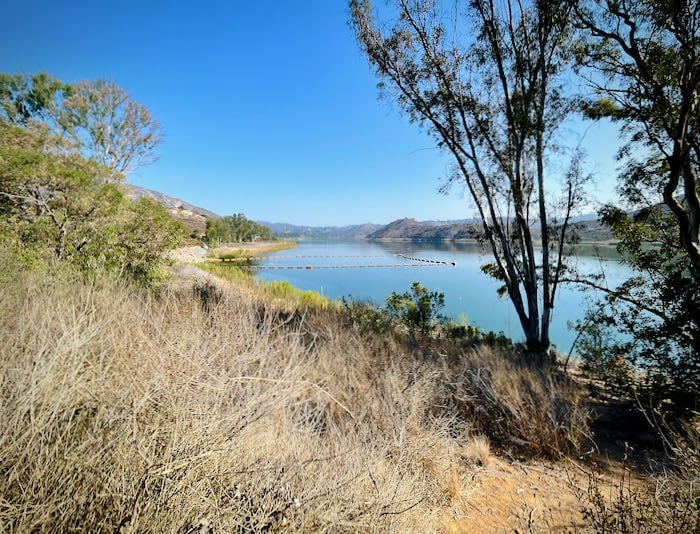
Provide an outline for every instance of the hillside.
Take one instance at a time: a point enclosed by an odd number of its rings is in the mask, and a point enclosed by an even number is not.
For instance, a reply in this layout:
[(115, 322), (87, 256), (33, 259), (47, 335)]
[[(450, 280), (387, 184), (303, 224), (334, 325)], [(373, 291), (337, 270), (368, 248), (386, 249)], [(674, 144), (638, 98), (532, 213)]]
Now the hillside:
[(434, 224), (417, 221), (411, 218), (405, 218), (393, 222), (367, 236), (368, 240), (380, 240), (403, 239), (422, 241), (449, 241), (459, 239), (467, 239), (474, 238), (474, 225), (464, 224)]
[(200, 237), (204, 235), (206, 230), (206, 218), (219, 218), (220, 216), (213, 212), (159, 192), (130, 184), (124, 184), (127, 197), (134, 200), (144, 197), (152, 198), (161, 204), (173, 218), (186, 226), (193, 237)]
[[(371, 223), (342, 226), (312, 226), (256, 221), (257, 223), (270, 228), (275, 236), (286, 239), (307, 240), (338, 240), (357, 239), (380, 240), (443, 241), (475, 239), (480, 229), (479, 223), (473, 219), (465, 219), (453, 221), (418, 221), (412, 218), (403, 218), (383, 226)], [(156, 191), (125, 183), (127, 197), (134, 199), (148, 197), (153, 198), (166, 208), (172, 217), (186, 226), (193, 237), (202, 237), (206, 231), (206, 218), (220, 218), (219, 214)], [(598, 242), (612, 240), (612, 235), (610, 229), (601, 224), (594, 216), (585, 216), (574, 220), (582, 242)], [(534, 229), (535, 236), (538, 230)]]
[[(448, 221), (442, 224), (431, 221), (421, 222), (411, 218), (405, 218), (394, 221), (366, 236), (368, 240), (400, 240), (423, 241), (450, 241), (476, 238), (480, 230), (480, 225), (476, 223), (453, 223)], [(586, 219), (574, 223), (581, 240), (585, 242), (596, 242), (612, 240), (612, 235), (610, 229), (603, 225), (595, 219)], [(538, 236), (537, 229), (533, 229), (533, 235)]]
[(256, 221), (261, 225), (269, 227), (277, 237), (289, 239), (316, 240), (341, 239), (362, 239), (377, 230), (382, 228), (382, 225), (368, 223), (344, 226), (324, 226), (320, 227), (288, 224), (286, 223), (272, 223), (261, 221)]

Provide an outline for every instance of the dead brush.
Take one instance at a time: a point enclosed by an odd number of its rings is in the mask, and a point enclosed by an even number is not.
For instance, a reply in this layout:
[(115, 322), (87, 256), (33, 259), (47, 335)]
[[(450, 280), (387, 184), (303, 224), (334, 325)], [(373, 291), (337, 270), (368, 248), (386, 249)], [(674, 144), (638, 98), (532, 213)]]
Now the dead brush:
[[(414, 354), (393, 335), (369, 337), (337, 320), (336, 314), (279, 310), (252, 288), (223, 284), (202, 294), (189, 289), (149, 292), (109, 282), (80, 283), (31, 274), (24, 278), (3, 278), (0, 305), (0, 524), (10, 532), (99, 531), (230, 531), (439, 532), (445, 509), (466, 492), (472, 465), (462, 457), (473, 431), (486, 435), (494, 447), (514, 447), (527, 452), (566, 450), (583, 419), (576, 419), (576, 401), (564, 382), (548, 381), (491, 350), (468, 352), (458, 359)], [(534, 423), (526, 421), (533, 413), (542, 415)], [(487, 452), (476, 454), (484, 464)]]
[(589, 434), (588, 426), (589, 414), (582, 388), (555, 367), (530, 366), (511, 353), (499, 349), (482, 347), (465, 353), (459, 358), (445, 356), (441, 360), (441, 374), (438, 380), (443, 386), (441, 402), (449, 411), (462, 414), (463, 418), (471, 423), (475, 432), (482, 434), (501, 450), (520, 457), (529, 458), (535, 457), (556, 459), (576, 451)]
[(164, 291), (157, 295), (111, 283), (75, 284), (33, 276), (4, 291), (0, 304), (1, 327), (0, 482), (0, 525), (13, 532), (94, 531), (189, 531), (199, 528), (240, 531), (377, 531), (436, 530), (440, 496), (423, 463), (425, 433), (434, 435), (435, 425), (423, 430), (423, 396), (416, 405), (405, 387), (402, 366), (389, 361), (378, 378), (371, 373), (373, 355), (357, 339), (328, 326), (322, 342), (309, 348), (301, 325), (279, 326), (278, 314), (261, 311), (255, 300), (226, 290), (216, 304), (204, 309), (199, 295)]

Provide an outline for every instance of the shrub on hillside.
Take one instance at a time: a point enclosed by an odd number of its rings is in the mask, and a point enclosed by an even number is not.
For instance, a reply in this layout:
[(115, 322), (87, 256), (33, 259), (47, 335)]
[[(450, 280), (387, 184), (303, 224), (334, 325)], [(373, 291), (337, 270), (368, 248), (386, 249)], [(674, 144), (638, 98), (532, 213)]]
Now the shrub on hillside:
[(62, 149), (64, 142), (39, 126), (15, 127), (0, 122), (0, 174), (2, 181), (0, 200), (0, 227), (3, 245), (12, 249), (15, 255), (23, 257), (28, 265), (59, 263), (72, 265), (85, 275), (107, 274), (149, 284), (160, 279), (165, 252), (181, 243), (185, 234), (183, 226), (172, 219), (158, 203), (146, 198), (135, 201), (127, 200), (119, 186), (98, 180), (101, 173), (95, 163)]
[(390, 315), (383, 309), (370, 302), (354, 300), (351, 295), (346, 298), (344, 296), (341, 301), (347, 322), (362, 333), (381, 334), (386, 334), (391, 331), (394, 325), (394, 321)]
[(108, 80), (65, 84), (44, 73), (31, 76), (0, 74), (0, 243), (29, 266), (58, 264), (75, 268), (84, 275), (98, 277), (107, 274), (150, 285), (161, 278), (165, 252), (180, 243), (185, 234), (184, 228), (170, 218), (161, 206), (148, 198), (133, 202), (126, 199), (119, 185), (126, 173), (141, 165), (153, 160), (153, 150), (160, 140), (159, 128), (146, 109), (130, 98), (126, 92)]
[(418, 334), (425, 336), (432, 332), (444, 318), (439, 314), (444, 305), (444, 293), (431, 292), (415, 280), (410, 290), (401, 294), (393, 293), (386, 299), (386, 308), (388, 315), (407, 327), (411, 336), (414, 337)]

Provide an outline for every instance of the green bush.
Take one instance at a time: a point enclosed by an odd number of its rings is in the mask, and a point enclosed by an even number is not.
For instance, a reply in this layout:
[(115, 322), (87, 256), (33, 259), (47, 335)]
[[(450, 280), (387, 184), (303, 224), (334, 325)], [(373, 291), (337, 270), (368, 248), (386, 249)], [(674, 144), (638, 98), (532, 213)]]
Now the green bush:
[(268, 295), (275, 297), (284, 299), (294, 303), (298, 308), (305, 309), (323, 309), (328, 308), (334, 305), (333, 301), (327, 297), (323, 296), (316, 292), (311, 290), (303, 290), (295, 287), (287, 281), (272, 281), (266, 282), (260, 279), (259, 284)]
[(390, 332), (394, 326), (394, 321), (386, 311), (370, 302), (364, 301), (356, 301), (350, 296), (346, 299), (344, 296), (341, 301), (347, 322), (352, 326), (362, 332), (377, 334), (384, 334)]
[(417, 332), (424, 337), (432, 332), (444, 318), (439, 312), (444, 306), (444, 293), (431, 292), (419, 283), (414, 281), (410, 291), (401, 294), (393, 293), (387, 299), (387, 313), (391, 317), (407, 327), (411, 336), (415, 337)]
[[(94, 157), (85, 157), (68, 139), (52, 130), (51, 124), (40, 121), (42, 115), (24, 117), (14, 121), (15, 113), (0, 117), (0, 242), (29, 267), (50, 266), (73, 269), (87, 277), (107, 275), (149, 285), (162, 278), (166, 251), (179, 245), (185, 237), (184, 228), (172, 219), (158, 203), (149, 199), (128, 201), (119, 185), (103, 178), (111, 175), (109, 170), (99, 165)], [(26, 90), (23, 78), (4, 77), (0, 82)], [(0, 95), (0, 106), (7, 111), (7, 94)]]

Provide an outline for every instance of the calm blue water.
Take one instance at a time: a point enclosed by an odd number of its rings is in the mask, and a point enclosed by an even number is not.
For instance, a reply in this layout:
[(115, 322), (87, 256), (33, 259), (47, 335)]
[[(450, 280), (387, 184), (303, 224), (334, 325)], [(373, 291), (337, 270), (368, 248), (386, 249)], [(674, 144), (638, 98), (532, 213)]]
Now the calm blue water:
[[(416, 243), (314, 242), (298, 244), (297, 248), (268, 255), (259, 265), (276, 269), (258, 271), (258, 276), (266, 281), (286, 280), (298, 288), (315, 291), (335, 299), (350, 295), (356, 300), (369, 300), (381, 305), (392, 292), (403, 292), (409, 289), (413, 281), (417, 281), (430, 290), (444, 293), (446, 306), (443, 313), (456, 319), (465, 316), (469, 322), (484, 330), (502, 331), (514, 340), (523, 340), (518, 320), (508, 298), (498, 298), (496, 291), (499, 284), (480, 271), (480, 266), (490, 260), (490, 256), (475, 245), (444, 243), (420, 244)], [(586, 302), (590, 297), (570, 287), (561, 286), (551, 330), (551, 338), (561, 351), (568, 352), (576, 333), (567, 328), (567, 322), (583, 318)], [(593, 257), (579, 257), (576, 261), (581, 272), (599, 272), (603, 267), (610, 283), (614, 285), (624, 279), (627, 269), (614, 260), (603, 260)], [(384, 268), (350, 267), (357, 266), (415, 263), (397, 256), (397, 254), (438, 261), (455, 262), (457, 266), (445, 266)]]

